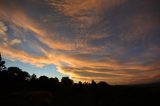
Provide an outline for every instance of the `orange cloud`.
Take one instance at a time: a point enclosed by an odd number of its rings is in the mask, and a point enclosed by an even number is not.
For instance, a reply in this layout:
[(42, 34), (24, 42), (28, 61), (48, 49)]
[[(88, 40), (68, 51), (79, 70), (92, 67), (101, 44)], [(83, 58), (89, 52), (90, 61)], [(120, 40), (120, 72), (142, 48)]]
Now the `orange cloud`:
[(4, 23), (0, 21), (0, 39), (4, 38), (6, 34), (7, 29), (8, 31), (7, 25), (6, 27)]
[[(81, 16), (87, 16), (87, 14), (87, 13), (89, 14), (91, 13), (92, 15), (92, 12), (96, 12), (97, 13), (96, 15), (100, 13), (103, 10), (101, 9), (106, 9), (115, 8), (117, 6), (122, 4), (126, 2), (126, 0), (99, 0), (101, 1), (93, 0), (83, 0), (79, 1), (75, 0), (66, 0), (62, 1), (48, 0), (51, 5), (56, 6), (56, 10), (57, 9), (65, 14), (65, 15), (73, 17), (79, 18), (79, 14)], [(86, 14), (84, 14), (82, 13), (86, 13)]]

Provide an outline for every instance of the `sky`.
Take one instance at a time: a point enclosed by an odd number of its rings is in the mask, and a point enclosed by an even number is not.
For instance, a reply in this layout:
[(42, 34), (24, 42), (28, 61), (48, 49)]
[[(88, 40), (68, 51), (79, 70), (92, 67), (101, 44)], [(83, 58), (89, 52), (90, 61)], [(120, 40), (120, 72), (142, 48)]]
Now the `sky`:
[(12, 66), (16, 66), (32, 74), (34, 73), (39, 76), (44, 75), (51, 77), (58, 77), (59, 79), (67, 75), (75, 81), (89, 81), (94, 80), (98, 82), (101, 81), (105, 81), (110, 84), (133, 84), (157, 82), (160, 82), (160, 9), (160, 0), (0, 0), (0, 51), (5, 60), (8, 67)]

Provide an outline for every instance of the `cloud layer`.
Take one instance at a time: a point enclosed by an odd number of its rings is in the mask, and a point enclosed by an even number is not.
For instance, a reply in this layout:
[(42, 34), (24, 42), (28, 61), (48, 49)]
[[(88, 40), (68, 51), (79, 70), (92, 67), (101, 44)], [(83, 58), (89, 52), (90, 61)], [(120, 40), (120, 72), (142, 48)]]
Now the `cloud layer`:
[(160, 30), (160, 14), (159, 1), (157, 0), (117, 0), (15, 0), (12, 2), (9, 0), (0, 0), (0, 51), (8, 58), (13, 60), (17, 59), (23, 62), (31, 64), (40, 67), (50, 64), (54, 64), (59, 72), (66, 74), (76, 80), (89, 81), (93, 79), (97, 81), (103, 80), (111, 84), (121, 84), (142, 83), (153, 82), (159, 80), (160, 70)]

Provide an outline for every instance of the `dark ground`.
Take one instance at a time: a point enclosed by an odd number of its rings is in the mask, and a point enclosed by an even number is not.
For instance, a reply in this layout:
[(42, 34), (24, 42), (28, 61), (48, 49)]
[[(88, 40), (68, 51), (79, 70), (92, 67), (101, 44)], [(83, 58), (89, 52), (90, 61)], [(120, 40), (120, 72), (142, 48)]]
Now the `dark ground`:
[(81, 83), (70, 85), (63, 85), (62, 82), (57, 83), (57, 85), (51, 84), (51, 82), (47, 84), (47, 82), (39, 81), (37, 78), (37, 82), (25, 82), (17, 84), (13, 83), (13, 82), (9, 84), (8, 82), (4, 83), (3, 84), (1, 80), (0, 99), (0, 106), (120, 106), (118, 105), (127, 106), (135, 106), (140, 105), (159, 106), (160, 104), (159, 100), (160, 96), (160, 86), (147, 87), (139, 86), (132, 87), (130, 86), (113, 86), (102, 84), (94, 84), (94, 82), (90, 83), (81, 84)]

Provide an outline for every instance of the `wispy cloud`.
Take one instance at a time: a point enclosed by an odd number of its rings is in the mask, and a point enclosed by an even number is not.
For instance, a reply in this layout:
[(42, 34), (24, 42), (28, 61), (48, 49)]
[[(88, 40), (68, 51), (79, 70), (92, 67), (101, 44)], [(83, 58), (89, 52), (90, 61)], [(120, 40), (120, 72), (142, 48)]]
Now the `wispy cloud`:
[(22, 41), (18, 39), (14, 39), (11, 41), (11, 45), (14, 45), (22, 43), (20, 42)]
[(0, 39), (4, 38), (6, 34), (7, 29), (8, 31), (7, 25), (6, 27), (4, 23), (0, 21)]

